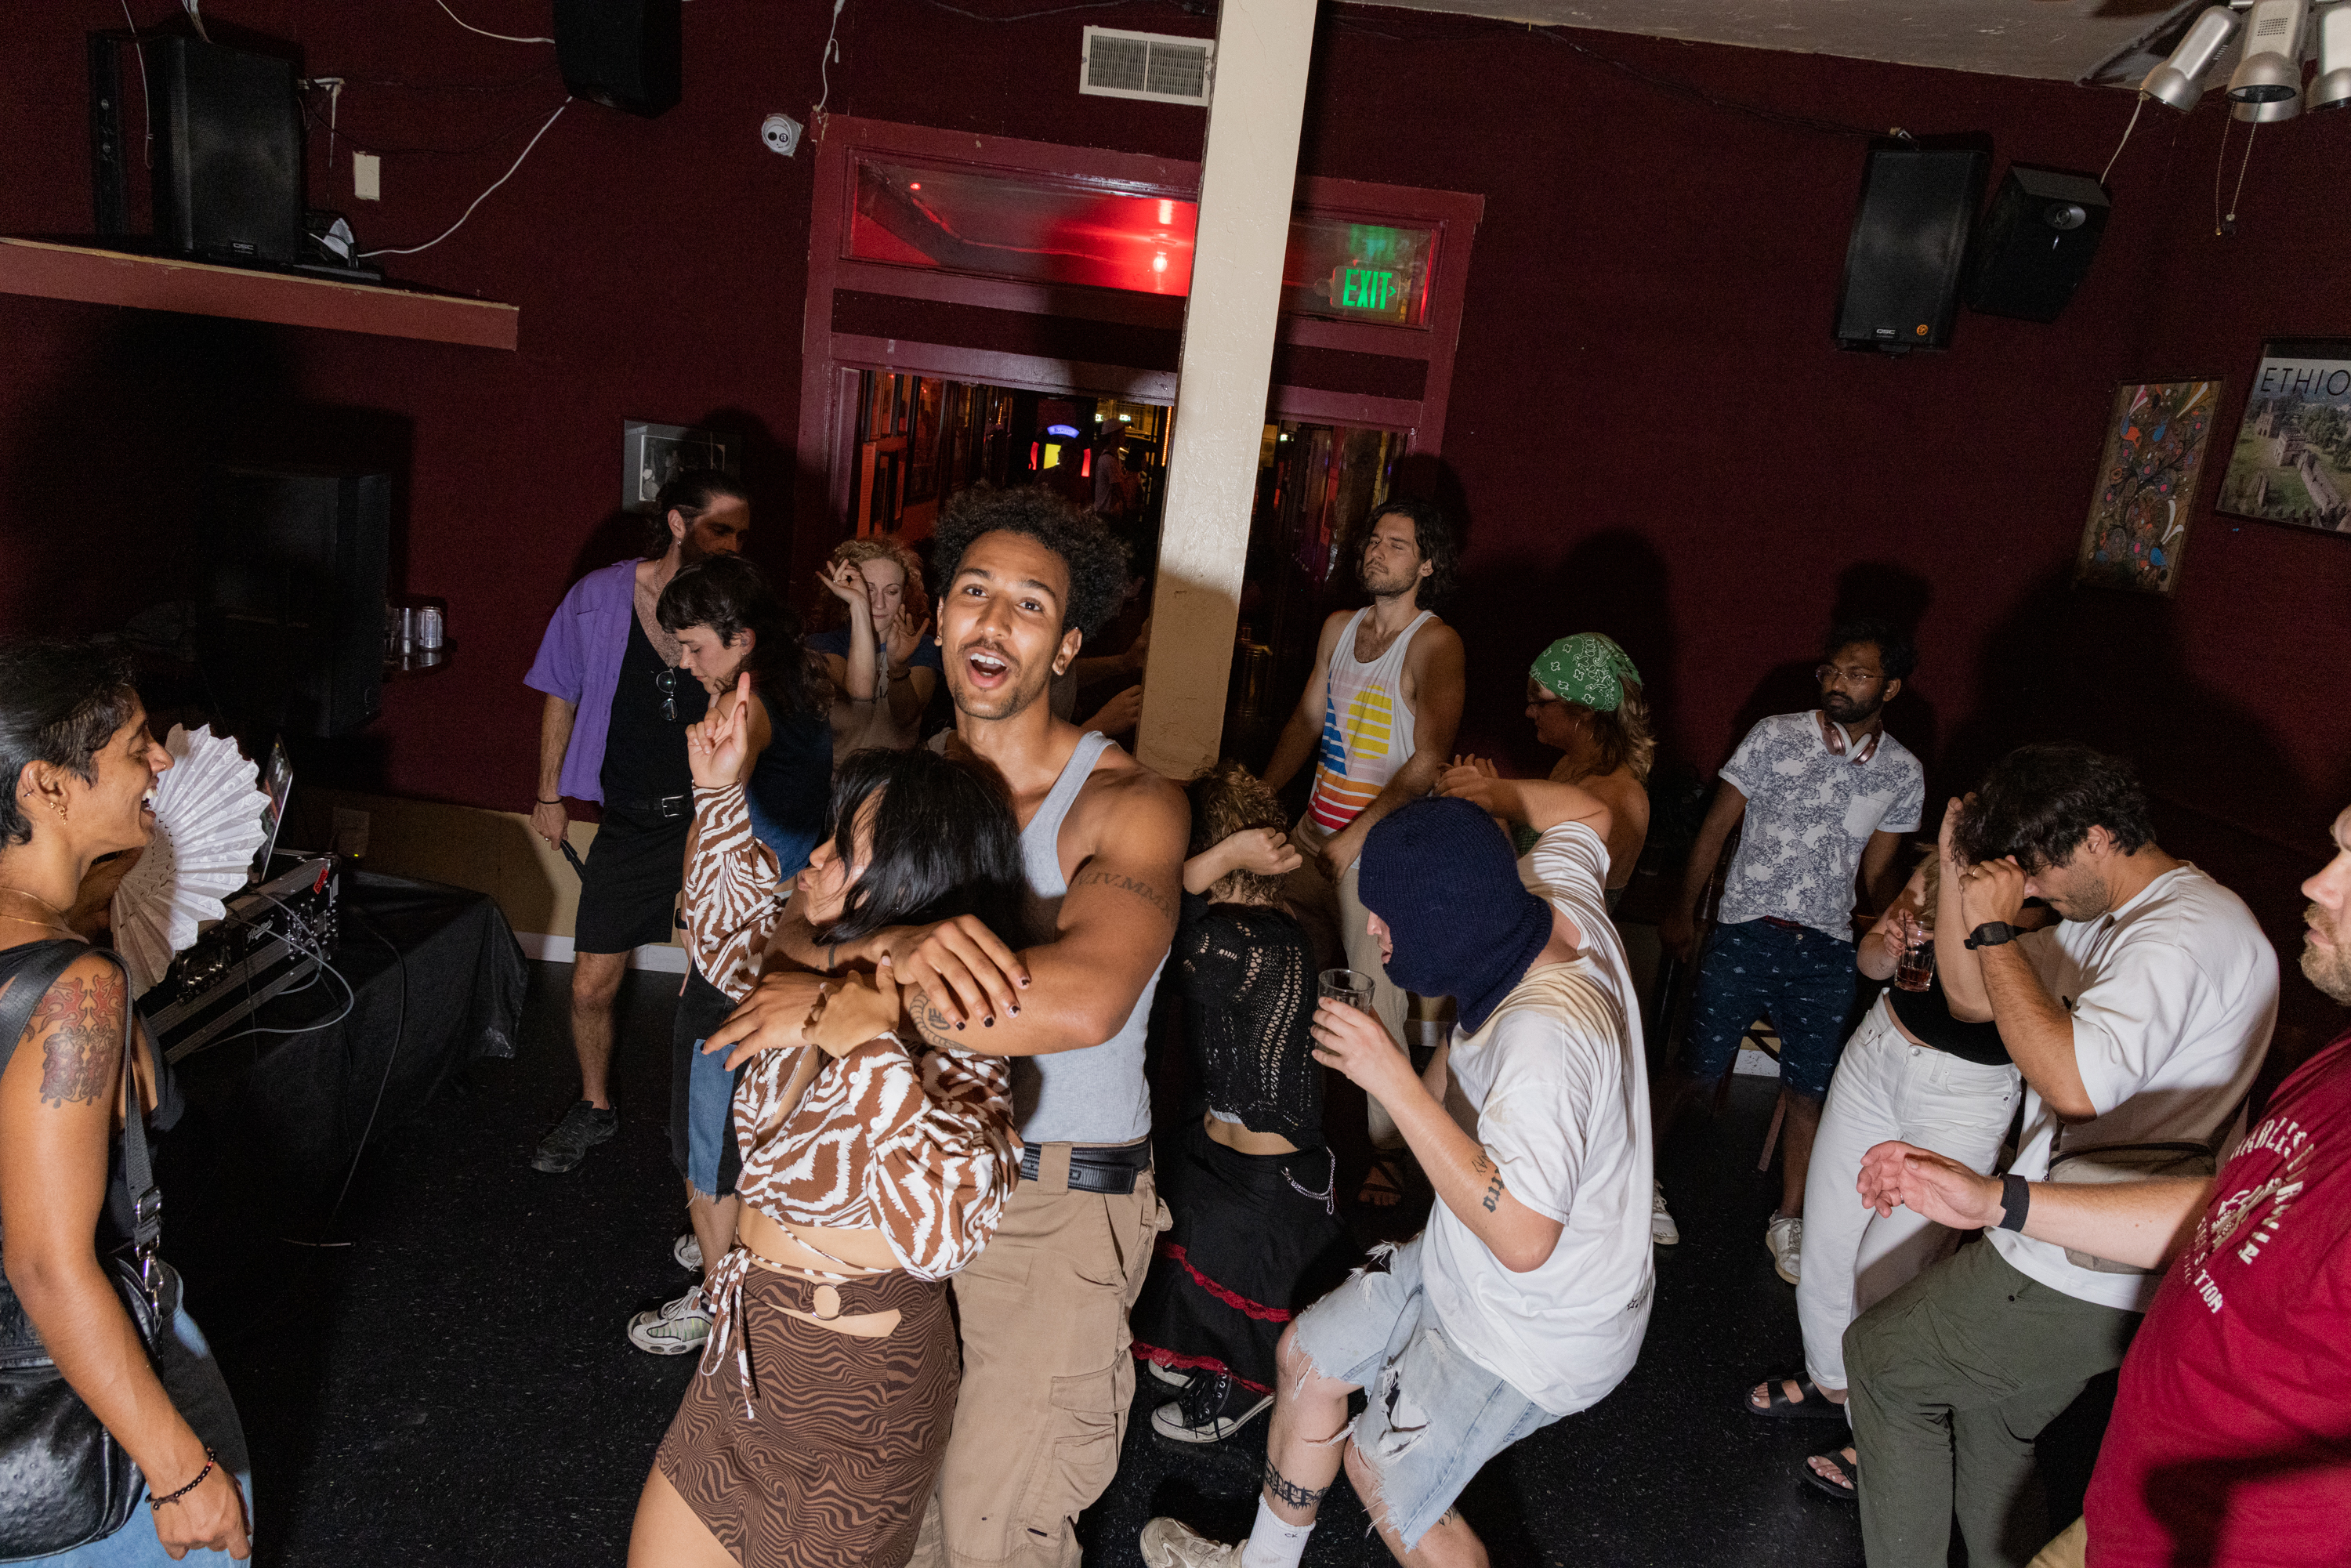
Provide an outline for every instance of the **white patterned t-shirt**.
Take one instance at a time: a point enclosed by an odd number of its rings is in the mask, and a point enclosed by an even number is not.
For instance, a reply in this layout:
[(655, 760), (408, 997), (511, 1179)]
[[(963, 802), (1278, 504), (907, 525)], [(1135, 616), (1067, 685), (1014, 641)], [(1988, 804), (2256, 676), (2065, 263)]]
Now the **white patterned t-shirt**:
[(1742, 837), (1726, 881), (1717, 921), (1726, 925), (1770, 917), (1792, 921), (1849, 942), (1861, 853), (1874, 832), (1912, 833), (1920, 826), (1925, 801), (1923, 768), (1916, 757), (1889, 734), (1881, 733), (1875, 751), (1861, 762), (1829, 750), (1813, 711), (1768, 716), (1750, 731), (1719, 775), (1747, 797)]

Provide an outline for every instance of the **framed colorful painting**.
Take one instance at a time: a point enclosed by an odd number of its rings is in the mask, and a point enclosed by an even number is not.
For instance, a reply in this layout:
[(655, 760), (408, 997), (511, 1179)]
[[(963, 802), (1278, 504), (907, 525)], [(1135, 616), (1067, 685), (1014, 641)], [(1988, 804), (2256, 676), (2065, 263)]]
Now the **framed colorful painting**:
[(2351, 533), (2351, 340), (2275, 340), (2267, 341), (2215, 508), (2233, 516), (2335, 533)]
[(2093, 503), (2077, 555), (2076, 583), (2167, 595), (2175, 592), (2223, 382), (2214, 380), (2123, 383), (2116, 390)]

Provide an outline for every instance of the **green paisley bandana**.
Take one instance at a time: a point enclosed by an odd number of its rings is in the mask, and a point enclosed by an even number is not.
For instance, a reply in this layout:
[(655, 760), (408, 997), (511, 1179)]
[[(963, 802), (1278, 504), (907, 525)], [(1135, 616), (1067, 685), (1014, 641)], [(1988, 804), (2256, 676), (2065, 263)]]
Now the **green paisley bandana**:
[(1622, 703), (1624, 682), (1640, 683), (1641, 677), (1633, 662), (1613, 640), (1599, 632), (1583, 632), (1558, 640), (1532, 663), (1531, 675), (1556, 696), (1604, 713), (1616, 710)]

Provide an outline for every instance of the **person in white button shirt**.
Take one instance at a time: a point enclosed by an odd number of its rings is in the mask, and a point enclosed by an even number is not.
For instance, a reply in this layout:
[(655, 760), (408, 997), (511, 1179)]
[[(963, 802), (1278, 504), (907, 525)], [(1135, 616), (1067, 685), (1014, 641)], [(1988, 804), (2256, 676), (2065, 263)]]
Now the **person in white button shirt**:
[[(1942, 971), (1947, 988), (1980, 987), (2027, 1087), (2021, 1146), (2008, 1174), (2037, 1183), (2084, 1152), (2158, 1144), (2216, 1146), (2239, 1115), (2267, 1051), (2279, 993), (2276, 955), (2238, 895), (2155, 843), (2145, 796), (2127, 764), (2076, 745), (2037, 745), (2013, 752), (1996, 768), (1957, 825), (1968, 957)], [(2034, 1437), (2095, 1376), (2118, 1366), (2160, 1277), (2001, 1229), (1926, 1272), (1859, 1318), (1845, 1334), (1865, 1548), (1872, 1565), (1943, 1562), (1954, 1509), (1972, 1564), (2022, 1566), (2053, 1533), (2034, 1476)], [(2045, 900), (2062, 924), (2017, 938), (2008, 933), (2029, 896)]]
[[(1619, 936), (1605, 915), (1607, 806), (1577, 786), (1503, 779), (1465, 763), (1442, 777), (1445, 798), (1410, 803), (1384, 820), (1367, 835), (1359, 881), (1371, 930), (1398, 982), (1424, 994), (1453, 994), (1462, 1021), (1419, 1079), (1376, 1017), (1326, 998), (1317, 1009), (1317, 1055), (1388, 1104), (1438, 1198), (1427, 1228), (1302, 1312), (1282, 1337), (1265, 1481), (1249, 1539), (1236, 1545), (1209, 1542), (1170, 1518), (1151, 1521), (1140, 1543), (1149, 1568), (1297, 1568), (1322, 1499), (1343, 1465), (1392, 1554), (1414, 1564), (1484, 1564), (1484, 1547), (1451, 1505), (1482, 1465), (1523, 1437), (1603, 1398), (1632, 1369), (1654, 1295), (1647, 1088), (1638, 1007)], [(1489, 815), (1527, 823), (1541, 834), (1521, 872)], [(1367, 1410), (1350, 1425), (1349, 1396), (1366, 1391)]]

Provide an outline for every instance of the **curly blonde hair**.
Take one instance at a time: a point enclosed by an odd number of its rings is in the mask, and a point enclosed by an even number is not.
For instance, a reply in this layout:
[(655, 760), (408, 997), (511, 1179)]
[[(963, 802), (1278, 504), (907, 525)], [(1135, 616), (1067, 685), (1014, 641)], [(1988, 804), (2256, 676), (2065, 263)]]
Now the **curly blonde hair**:
[[(912, 549), (897, 539), (876, 535), (843, 539), (829, 555), (821, 572), (828, 578), (841, 564), (888, 560), (901, 566), (905, 584), (901, 602), (917, 625), (931, 613), (922, 563)], [(831, 592), (820, 591), (819, 601), (810, 620), (825, 630), (846, 622), (848, 608)]]
[[(1259, 828), (1285, 829), (1288, 819), (1275, 793), (1239, 763), (1228, 758), (1194, 779), (1186, 788), (1193, 817), (1188, 855), (1197, 855), (1238, 832)], [(1221, 878), (1207, 890), (1210, 902), (1237, 902), (1269, 904), (1280, 903), (1283, 879), (1238, 868)]]

